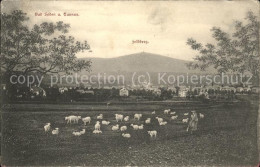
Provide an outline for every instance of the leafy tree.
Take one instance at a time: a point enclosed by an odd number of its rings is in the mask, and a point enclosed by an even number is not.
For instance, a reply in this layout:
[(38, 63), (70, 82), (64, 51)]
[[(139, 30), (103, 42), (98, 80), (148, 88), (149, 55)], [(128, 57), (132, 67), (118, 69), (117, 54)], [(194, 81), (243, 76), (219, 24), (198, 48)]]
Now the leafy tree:
[(204, 70), (212, 65), (219, 73), (223, 72), (240, 73), (250, 72), (256, 79), (257, 83), (259, 79), (259, 22), (257, 16), (255, 16), (253, 12), (249, 11), (245, 19), (245, 22), (237, 21), (235, 23), (235, 32), (231, 34), (226, 33), (222, 29), (218, 27), (214, 27), (211, 29), (213, 38), (216, 40), (216, 45), (208, 43), (204, 46), (202, 44), (191, 38), (187, 39), (187, 45), (190, 45), (193, 50), (196, 50), (200, 53), (194, 58), (195, 62), (187, 64), (189, 68)]
[(47, 74), (63, 72), (68, 74), (72, 72), (77, 72), (83, 70), (83, 69), (90, 70), (91, 61), (77, 60), (76, 54), (81, 51), (89, 50), (90, 48), (87, 41), (82, 42), (75, 41), (74, 37), (64, 35), (69, 32), (70, 25), (66, 24), (61, 21), (55, 23), (49, 22), (44, 22), (39, 25), (35, 24), (30, 28), (25, 24), (29, 19), (26, 14), (19, 10), (14, 10), (11, 14), (1, 13), (1, 54), (0, 58), (1, 68), (1, 72), (6, 78), (13, 74), (20, 73), (26, 75), (33, 72), (44, 75)]

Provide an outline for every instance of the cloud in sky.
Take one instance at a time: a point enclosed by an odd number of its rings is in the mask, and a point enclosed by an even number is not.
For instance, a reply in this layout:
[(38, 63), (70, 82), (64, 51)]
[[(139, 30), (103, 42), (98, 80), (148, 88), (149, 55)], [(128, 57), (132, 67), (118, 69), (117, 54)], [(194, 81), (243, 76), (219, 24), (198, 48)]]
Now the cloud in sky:
[(173, 18), (172, 17), (172, 14), (169, 9), (170, 8), (164, 7), (159, 6), (157, 7), (151, 11), (149, 15), (148, 16), (148, 23), (155, 25), (157, 25), (161, 26), (161, 31), (164, 31), (167, 26), (169, 19)]
[[(23, 1), (18, 3), (17, 1), (5, 1), (2, 6), (2, 12), (10, 12), (11, 10), (18, 9), (24, 10), (30, 18), (28, 25), (38, 24), (44, 21), (51, 21), (55, 22), (61, 20), (71, 25), (70, 34), (80, 41), (87, 40), (93, 51), (92, 53), (87, 52), (78, 54), (77, 57), (114, 57), (143, 51), (160, 54), (180, 59), (191, 60), (197, 54), (186, 45), (187, 38), (192, 37), (204, 43), (209, 42), (214, 42), (211, 36), (210, 29), (214, 26), (220, 27), (227, 31), (232, 31), (234, 20), (242, 20), (249, 9), (257, 14), (259, 8), (258, 3), (253, 1), (163, 1), (110, 1), (108, 2), (102, 1)], [(35, 12), (44, 12), (61, 13), (65, 12), (70, 13), (78, 13), (79, 17), (67, 16), (40, 16), (35, 16)], [(132, 44), (132, 40), (144, 40), (149, 41), (149, 44)]]

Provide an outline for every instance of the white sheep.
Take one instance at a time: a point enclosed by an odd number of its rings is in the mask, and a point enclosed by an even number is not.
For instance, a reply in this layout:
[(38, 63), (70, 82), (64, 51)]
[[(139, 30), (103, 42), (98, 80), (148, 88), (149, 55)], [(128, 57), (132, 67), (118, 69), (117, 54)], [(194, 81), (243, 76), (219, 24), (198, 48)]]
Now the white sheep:
[(97, 121), (95, 125), (95, 130), (100, 131), (100, 128), (101, 126), (99, 121)]
[(102, 123), (104, 125), (109, 125), (111, 123), (108, 121), (103, 120)]
[(176, 114), (176, 112), (170, 112), (171, 116), (172, 115)]
[(69, 123), (71, 123), (72, 119), (73, 117), (74, 119), (74, 115), (70, 115), (72, 116), (67, 116), (65, 117), (65, 121), (67, 121), (67, 125)]
[(90, 124), (91, 120), (91, 117), (84, 117), (86, 118), (82, 118), (82, 120), (84, 123), (85, 126), (87, 122)]
[(103, 119), (103, 114), (101, 114), (97, 116), (97, 119)]
[(150, 137), (153, 137), (153, 135), (156, 139), (157, 135), (157, 131), (155, 130), (151, 131), (148, 131), (148, 135), (149, 133)]
[(159, 124), (160, 126), (165, 125), (168, 123), (165, 121), (163, 122), (159, 122)]
[(132, 136), (128, 133), (125, 133), (127, 134), (123, 133), (122, 136), (125, 138), (130, 138)]
[(151, 122), (151, 118), (147, 118), (145, 121), (146, 124), (150, 124)]
[(163, 122), (163, 118), (156, 117), (156, 118), (158, 121), (158, 123)]
[(154, 112), (153, 110), (152, 114), (156, 114), (155, 110)]
[(139, 121), (142, 116), (142, 114), (135, 114), (134, 117), (134, 119), (137, 119)]
[(140, 126), (136, 125), (131, 124), (130, 126), (132, 126), (134, 130), (138, 130), (140, 128), (138, 127)]
[(172, 120), (176, 120), (178, 117), (178, 115), (174, 116), (171, 117)]
[(142, 123), (139, 127), (138, 125), (138, 129), (142, 130), (143, 128), (144, 130), (144, 125)]
[(200, 118), (204, 118), (204, 114), (200, 113), (199, 114)]
[(184, 113), (185, 116), (189, 115), (189, 113)]
[(76, 121), (78, 124), (78, 120), (82, 119), (81, 118), (81, 116), (77, 116)]
[(115, 131), (119, 130), (119, 125), (118, 124), (114, 126), (112, 126), (112, 130)]
[(126, 131), (127, 130), (127, 126), (123, 126), (121, 127), (120, 128), (121, 131)]
[(45, 132), (48, 132), (49, 131), (51, 127), (51, 123), (47, 123), (44, 127)]
[(115, 118), (118, 123), (119, 119), (121, 122), (123, 119), (123, 115), (121, 114), (115, 114)]
[(55, 128), (52, 132), (53, 135), (58, 135), (59, 133), (59, 128)]
[(75, 136), (81, 136), (81, 133), (79, 132), (73, 132), (72, 134)]
[(84, 129), (83, 129), (80, 131), (81, 135), (85, 134), (86, 130)]
[(168, 114), (170, 111), (170, 109), (166, 109), (165, 111), (164, 109), (164, 114)]
[(93, 133), (95, 134), (99, 134), (103, 132), (100, 130), (94, 130)]
[(81, 116), (76, 116), (73, 115), (65, 117), (65, 119), (67, 122), (68, 123), (72, 123), (73, 120), (74, 123), (78, 123), (78, 120), (81, 119)]
[(124, 121), (127, 121), (125, 122), (129, 121), (129, 116), (126, 116), (124, 119)]
[(188, 123), (189, 118), (185, 118), (187, 119), (183, 119), (182, 122), (184, 123)]

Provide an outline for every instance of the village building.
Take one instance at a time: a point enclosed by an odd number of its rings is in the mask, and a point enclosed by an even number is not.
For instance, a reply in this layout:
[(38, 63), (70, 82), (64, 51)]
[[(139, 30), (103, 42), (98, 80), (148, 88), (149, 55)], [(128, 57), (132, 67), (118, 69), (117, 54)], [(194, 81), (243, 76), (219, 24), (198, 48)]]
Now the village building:
[(60, 87), (62, 88), (59, 88), (59, 92), (62, 94), (68, 91), (68, 88), (64, 87)]
[(179, 89), (178, 96), (181, 97), (186, 97), (188, 93), (189, 90), (190, 89), (185, 86), (180, 86)]
[(145, 81), (141, 83), (140, 84), (141, 88), (145, 89), (146, 90), (151, 90), (152, 88), (152, 86), (150, 82)]
[(193, 89), (192, 87), (192, 92), (193, 92), (197, 91), (198, 93), (201, 92), (202, 88), (203, 87), (194, 87)]
[(236, 92), (236, 88), (227, 86), (225, 86), (221, 88), (221, 91), (225, 91), (232, 92), (230, 91)]
[(167, 90), (172, 90), (170, 91), (176, 92), (176, 88), (174, 87), (168, 87)]
[(94, 95), (94, 91), (92, 90), (87, 90), (79, 89), (75, 91), (79, 93), (81, 94), (88, 95)]
[(216, 89), (214, 90), (220, 90), (221, 88), (221, 86), (219, 85), (214, 85), (212, 86)]
[(240, 93), (244, 91), (244, 88), (242, 87), (237, 87), (236, 90), (236, 92)]
[(34, 95), (32, 96), (46, 97), (46, 92), (43, 88), (35, 86), (34, 86), (30, 88), (30, 92)]
[(121, 90), (120, 88), (119, 95), (123, 97), (129, 96), (129, 92), (128, 89), (124, 88), (122, 88)]
[(158, 96), (161, 96), (161, 90), (159, 89), (153, 89), (152, 91), (154, 92), (152, 93)]
[(6, 90), (6, 84), (1, 84), (1, 90)]
[(95, 94), (93, 90), (86, 90), (84, 93), (86, 94), (93, 95)]
[(187, 90), (179, 90), (178, 96), (181, 97), (186, 97), (188, 92)]
[(92, 89), (100, 89), (100, 87), (95, 85), (92, 85)]
[(195, 87), (190, 90), (193, 92), (197, 92), (197, 94), (201, 95), (205, 93), (206, 92), (208, 92), (209, 88), (205, 88), (201, 86), (202, 87)]
[(208, 91), (207, 92), (211, 90), (215, 91), (216, 90), (220, 90), (220, 86), (216, 85), (212, 85), (214, 86), (207, 86), (204, 88)]
[(129, 91), (133, 91), (134, 89), (131, 87), (127, 87), (125, 88)]
[[(204, 87), (200, 87), (204, 89), (204, 93), (206, 90), (208, 92), (210, 90), (215, 90), (213, 91), (220, 90), (223, 88), (219, 85), (214, 85), (210, 86), (212, 85), (208, 85), (206, 86), (203, 88)], [(198, 88), (199, 88), (199, 87), (198, 86)]]
[(250, 86), (246, 87), (244, 87), (243, 90), (245, 92), (250, 92), (251, 90)]
[(234, 87), (230, 87), (230, 91), (233, 91), (235, 93), (236, 92), (236, 88)]
[(107, 89), (110, 90), (114, 87), (108, 86), (103, 86), (103, 89)]
[(253, 87), (251, 89), (252, 94), (253, 93), (259, 93), (260, 92), (260, 88), (257, 86)]

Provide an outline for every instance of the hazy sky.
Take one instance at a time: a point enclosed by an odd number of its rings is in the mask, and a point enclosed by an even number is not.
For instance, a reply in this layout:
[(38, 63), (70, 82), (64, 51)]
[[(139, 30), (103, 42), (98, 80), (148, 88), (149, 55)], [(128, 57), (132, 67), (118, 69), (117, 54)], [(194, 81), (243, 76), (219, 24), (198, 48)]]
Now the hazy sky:
[[(186, 44), (187, 38), (192, 37), (203, 43), (210, 42), (214, 42), (211, 36), (210, 29), (214, 26), (220, 27), (227, 31), (231, 32), (233, 27), (234, 20), (242, 20), (245, 16), (246, 12), (250, 10), (259, 15), (259, 6), (257, 1), (177, 1), (112, 1), (108, 2), (100, 1), (75, 1), (71, 2), (65, 1), (41, 1), (19, 2), (4, 2), (2, 6), (2, 11), (7, 12), (18, 8), (24, 10), (30, 18), (29, 25), (40, 23), (44, 21), (51, 21), (55, 22), (61, 20), (71, 25), (70, 34), (78, 40), (82, 41), (87, 40), (91, 47), (92, 53), (87, 52), (78, 54), (78, 57), (115, 57), (144, 51), (163, 55), (179, 59), (192, 60), (196, 53), (189, 48)], [(47, 12), (56, 13), (56, 16), (35, 16), (35, 12), (39, 13), (43, 13)], [(80, 16), (57, 16), (58, 12), (62, 14), (65, 12), (70, 13), (78, 13)], [(139, 40), (148, 41), (148, 44), (132, 44), (132, 40)]]

